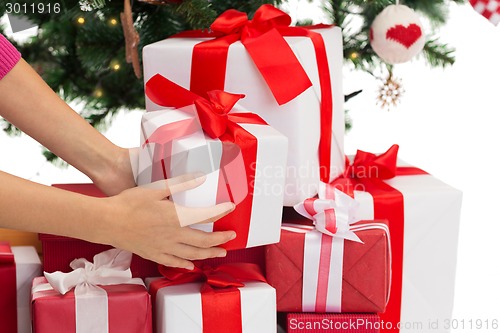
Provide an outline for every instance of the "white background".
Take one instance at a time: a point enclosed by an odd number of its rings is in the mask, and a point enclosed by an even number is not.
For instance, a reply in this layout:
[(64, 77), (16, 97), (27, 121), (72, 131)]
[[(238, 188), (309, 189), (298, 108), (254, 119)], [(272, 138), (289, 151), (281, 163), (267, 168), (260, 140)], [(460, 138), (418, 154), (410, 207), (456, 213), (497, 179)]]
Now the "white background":
[[(439, 32), (440, 40), (456, 47), (456, 64), (446, 69), (430, 69), (422, 59), (396, 66), (395, 73), (402, 78), (406, 92), (399, 107), (390, 111), (384, 110), (375, 105), (376, 91), (380, 83), (368, 74), (354, 72), (344, 68), (344, 88), (345, 94), (363, 88), (363, 93), (346, 104), (355, 127), (346, 135), (346, 153), (352, 154), (358, 149), (380, 153), (394, 143), (400, 144), (400, 157), (410, 163), (423, 169), (464, 192), (458, 256), (458, 264), (454, 318), (461, 320), (487, 320), (500, 319), (500, 221), (498, 210), (500, 196), (496, 190), (500, 188), (500, 160), (497, 156), (500, 144), (500, 108), (497, 100), (500, 96), (500, 30), (479, 15), (468, 5), (451, 5), (449, 22)], [(0, 133), (0, 169), (44, 184), (89, 181), (86, 177), (71, 168), (61, 170), (44, 161), (37, 143), (26, 137), (12, 138)], [(111, 127), (105, 132), (106, 136), (119, 145), (129, 147), (138, 145), (140, 110), (120, 114)], [(310, 17), (312, 12), (320, 16), (317, 4), (294, 0), (288, 5), (291, 12), (303, 13), (304, 17)], [(455, 332), (494, 332), (484, 329), (460, 329)], [(435, 251), (439, 251), (440, 244), (436, 244)]]

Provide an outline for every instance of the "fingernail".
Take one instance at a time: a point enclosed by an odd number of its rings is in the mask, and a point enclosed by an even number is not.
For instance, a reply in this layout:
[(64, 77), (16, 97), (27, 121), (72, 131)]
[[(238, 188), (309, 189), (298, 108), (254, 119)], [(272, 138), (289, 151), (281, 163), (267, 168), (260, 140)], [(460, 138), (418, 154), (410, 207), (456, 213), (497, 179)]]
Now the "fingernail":
[(228, 208), (229, 212), (235, 211), (233, 210), (237, 207), (236, 206), (235, 204), (230, 202), (229, 204), (228, 202), (229, 210)]
[(194, 264), (190, 263), (191, 264), (187, 264), (185, 267), (185, 269), (189, 270), (193, 270), (194, 268)]
[(233, 232), (232, 233), (230, 236), (230, 240), (231, 240), (235, 239), (237, 235), (235, 234), (237, 233)]
[(225, 257), (227, 256), (227, 252), (225, 251), (221, 252), (216, 256), (220, 258)]

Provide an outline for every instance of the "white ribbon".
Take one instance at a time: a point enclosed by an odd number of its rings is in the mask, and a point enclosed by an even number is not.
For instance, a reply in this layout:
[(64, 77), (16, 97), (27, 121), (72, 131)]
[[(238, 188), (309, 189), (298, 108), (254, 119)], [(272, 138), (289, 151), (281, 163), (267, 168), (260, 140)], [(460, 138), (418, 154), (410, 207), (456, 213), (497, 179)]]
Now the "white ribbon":
[[(307, 312), (314, 312), (318, 304), (318, 295), (322, 295), (323, 302), (326, 294), (326, 312), (341, 312), (342, 294), (343, 261), (344, 253), (344, 239), (363, 243), (355, 233), (357, 231), (373, 229), (382, 229), (387, 234), (389, 255), (389, 262), (391, 258), (388, 226), (381, 223), (373, 223), (352, 225), (360, 220), (355, 218), (355, 212), (359, 205), (352, 197), (337, 189), (323, 188), (319, 194), (319, 198), (308, 199), (294, 206), (295, 210), (300, 214), (313, 221), (314, 227), (291, 225), (284, 225), (283, 229), (294, 232), (305, 233), (302, 302), (302, 311)], [(319, 277), (321, 254), (326, 255), (331, 259), (328, 264), (327, 291), (320, 290), (319, 281), (326, 277)], [(324, 239), (322, 235), (327, 235), (333, 238), (327, 242), (327, 246), (323, 249), (323, 243)], [(329, 253), (324, 253), (325, 249), (329, 249)], [(388, 291), (390, 291), (390, 281)], [(392, 266), (390, 262), (388, 267)]]
[[(351, 229), (351, 224), (360, 221), (354, 217), (359, 203), (348, 195), (338, 189), (334, 189), (334, 191), (330, 196), (330, 198), (326, 198), (322, 195), (319, 199), (308, 199), (294, 206), (295, 210), (300, 214), (312, 220), (315, 226), (318, 231), (327, 235), (358, 242), (362, 242), (359, 238)], [(330, 230), (333, 223), (336, 227), (336, 231)]]
[(116, 249), (112, 249), (95, 255), (92, 263), (83, 258), (73, 260), (69, 266), (74, 270), (68, 273), (64, 273), (59, 271), (52, 273), (43, 272), (48, 282), (48, 283), (35, 286), (32, 291), (34, 293), (49, 290), (54, 290), (63, 295), (74, 288), (76, 321), (76, 333), (83, 333), (94, 332), (98, 333), (107, 332), (109, 327), (108, 320), (108, 299), (106, 291), (97, 285), (135, 284), (145, 286), (141, 278), (133, 278), (130, 269), (132, 254), (126, 251)]

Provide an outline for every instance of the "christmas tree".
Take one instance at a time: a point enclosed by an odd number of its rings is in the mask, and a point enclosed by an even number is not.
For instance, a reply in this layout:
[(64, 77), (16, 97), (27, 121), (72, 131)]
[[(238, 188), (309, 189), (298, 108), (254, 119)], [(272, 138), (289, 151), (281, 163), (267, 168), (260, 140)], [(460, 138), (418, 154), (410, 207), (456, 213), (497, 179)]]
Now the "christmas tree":
[[(38, 26), (37, 35), (21, 45), (17, 45), (23, 56), (38, 72), (54, 91), (58, 92), (67, 102), (74, 101), (83, 103), (82, 115), (93, 127), (108, 123), (119, 109), (144, 109), (144, 92), (142, 79), (139, 78), (140, 58), (142, 47), (187, 29), (207, 29), (216, 17), (227, 9), (233, 8), (248, 13), (249, 18), (263, 4), (268, 3), (278, 6), (286, 0), (137, 0), (93, 0), (31, 1), (17, 1), (24, 10), (9, 15), (22, 14)], [(389, 5), (394, 4), (392, 0), (323, 0), (322, 6), (331, 23), (340, 26), (344, 32), (344, 55), (347, 63), (357, 69), (371, 73), (378, 68), (383, 68), (391, 79), (392, 66), (383, 62), (374, 52), (369, 41), (370, 27), (376, 16)], [(405, 0), (401, 3), (413, 9), (423, 18), (427, 18), (431, 26), (436, 28), (447, 21), (447, 8), (451, 2), (462, 3), (466, 0)], [(427, 62), (433, 67), (451, 65), (454, 61), (452, 47), (441, 43), (435, 38), (428, 36), (422, 53)], [(0, 0), (0, 17), (7, 12), (6, 0)], [(12, 125), (5, 122), (4, 129), (11, 134), (17, 131)], [(127, 62), (127, 54), (130, 61), (135, 55), (138, 59), (135, 68)], [(126, 15), (125, 4), (131, 4), (131, 15)], [(44, 152), (49, 160), (57, 158), (49, 152)], [(313, 21), (295, 22), (300, 25), (309, 24)], [(38, 10), (40, 2), (45, 4), (43, 10)], [(347, 99), (359, 93), (354, 92), (347, 95)], [(135, 34), (135, 29), (140, 39), (133, 40)], [(54, 10), (54, 3), (59, 3), (58, 10)]]

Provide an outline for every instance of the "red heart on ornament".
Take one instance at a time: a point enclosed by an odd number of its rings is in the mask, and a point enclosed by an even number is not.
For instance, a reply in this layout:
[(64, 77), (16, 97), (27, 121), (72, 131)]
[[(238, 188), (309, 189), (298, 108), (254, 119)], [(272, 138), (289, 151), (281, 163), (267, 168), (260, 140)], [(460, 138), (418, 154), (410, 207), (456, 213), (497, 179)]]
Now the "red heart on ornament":
[(408, 27), (404, 27), (403, 25), (397, 25), (387, 30), (386, 37), (387, 39), (391, 39), (403, 45), (408, 49), (422, 36), (422, 32), (420, 26), (413, 23), (408, 25)]

